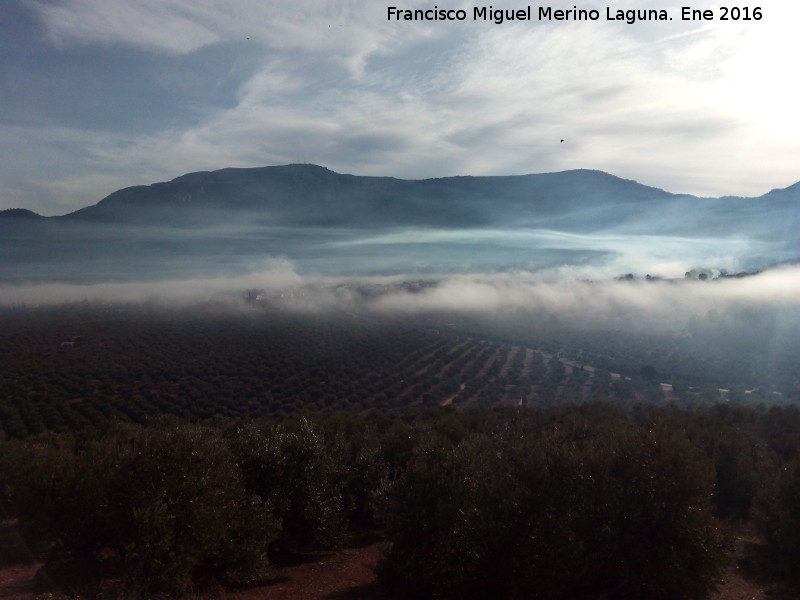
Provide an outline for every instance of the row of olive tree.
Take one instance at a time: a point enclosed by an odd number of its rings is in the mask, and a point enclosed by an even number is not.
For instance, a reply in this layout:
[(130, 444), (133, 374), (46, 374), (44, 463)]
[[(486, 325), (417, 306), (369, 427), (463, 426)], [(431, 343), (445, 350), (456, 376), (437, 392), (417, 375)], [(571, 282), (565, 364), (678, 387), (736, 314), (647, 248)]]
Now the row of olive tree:
[(713, 481), (711, 469), (684, 437), (664, 432), (650, 432), (621, 423), (598, 427), (583, 439), (527, 426), (505, 425), (491, 435), (472, 435), (455, 444), (439, 436), (419, 446), (403, 475), (388, 494), (386, 514), (393, 546), (381, 568), (380, 575), (385, 584), (415, 598), (540, 598), (557, 599), (593, 597), (671, 599), (703, 597), (713, 585), (726, 560), (728, 543), (714, 516), (712, 503)]
[(791, 463), (783, 468), (780, 473), (773, 481), (767, 492), (759, 497), (756, 506), (756, 516), (759, 529), (767, 542), (776, 566), (781, 567), (789, 577), (800, 580), (800, 456)]
[(20, 518), (28, 540), (38, 541), (46, 556), (45, 573), (67, 589), (98, 594), (110, 581), (136, 594), (168, 593), (177, 594), (208, 585), (251, 582), (264, 576), (269, 554), (278, 544), (296, 549), (316, 545), (334, 546), (342, 541), (358, 484), (344, 468), (346, 446), (338, 455), (307, 420), (301, 419), (290, 425), (252, 425), (224, 429), (185, 424), (145, 427), (125, 426), (96, 440), (78, 442), (62, 435), (6, 444), (0, 457), (3, 495), (11, 513)]
[(717, 519), (756, 519), (776, 555), (776, 564), (800, 566), (800, 462), (800, 411), (733, 408), (691, 412), (649, 407), (626, 414), (619, 406), (585, 404), (562, 409), (432, 410), (315, 415), (313, 421), (302, 417), (204, 425), (170, 422), (143, 426), (121, 425), (101, 435), (50, 435), (0, 443), (0, 498), (45, 559), (47, 573), (67, 589), (110, 597), (109, 586), (146, 597), (160, 593), (179, 594), (209, 585), (254, 582), (265, 577), (273, 553), (335, 546), (344, 541), (352, 518), (376, 514), (386, 523), (386, 536), (394, 545), (379, 570), (384, 585), (409, 596), (431, 598), (700, 598), (712, 587), (725, 561), (728, 544)]

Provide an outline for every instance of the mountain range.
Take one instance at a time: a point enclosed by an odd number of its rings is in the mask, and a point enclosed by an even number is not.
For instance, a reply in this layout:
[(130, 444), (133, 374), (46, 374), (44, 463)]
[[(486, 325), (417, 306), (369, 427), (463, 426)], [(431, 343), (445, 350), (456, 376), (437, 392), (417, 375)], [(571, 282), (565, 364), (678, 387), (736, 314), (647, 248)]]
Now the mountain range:
[(797, 232), (800, 209), (800, 183), (753, 198), (731, 197), (705, 198), (676, 194), (591, 169), (515, 176), (457, 177), (415, 180), (340, 174), (316, 165), (297, 164), (284, 166), (195, 172), (168, 181), (118, 190), (97, 203), (59, 217), (43, 217), (23, 208), (0, 211), (0, 280), (8, 283), (54, 281), (84, 282), (146, 280), (239, 274), (257, 271), (268, 261), (287, 260), (300, 272), (336, 275), (494, 271), (509, 269), (613, 276), (617, 270), (671, 276), (682, 269), (753, 269), (795, 260), (800, 254)]

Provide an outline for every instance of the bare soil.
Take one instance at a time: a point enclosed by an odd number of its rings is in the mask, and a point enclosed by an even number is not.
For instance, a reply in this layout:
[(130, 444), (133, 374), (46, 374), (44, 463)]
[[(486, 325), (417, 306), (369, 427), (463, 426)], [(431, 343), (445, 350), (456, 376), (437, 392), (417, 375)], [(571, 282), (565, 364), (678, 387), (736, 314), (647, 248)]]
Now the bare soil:
[[(194, 596), (192, 600), (362, 600), (387, 600), (391, 597), (377, 587), (374, 569), (390, 545), (373, 535), (355, 540), (353, 544), (336, 551), (286, 555), (277, 558), (275, 567), (270, 576), (262, 585), (253, 588), (212, 592), (201, 596)], [(751, 528), (743, 527), (737, 536), (737, 551), (717, 590), (709, 596), (709, 600), (797, 600), (800, 596), (800, 589), (790, 584), (784, 573), (774, 567), (767, 554), (765, 546)], [(30, 553), (15, 533), (13, 525), (7, 522), (0, 527), (0, 598), (11, 600), (33, 600), (43, 592), (59, 592), (40, 571), (42, 563), (30, 561)]]
[(733, 560), (716, 592), (710, 596), (709, 600), (798, 600), (800, 596), (800, 587), (790, 581), (785, 572), (775, 566), (762, 539), (758, 536), (753, 524), (739, 526), (736, 535), (736, 551)]
[(366, 546), (347, 548), (334, 552), (309, 555), (306, 560), (297, 564), (278, 566), (275, 570), (274, 576), (266, 585), (246, 590), (230, 591), (225, 594), (226, 600), (383, 600), (388, 598), (376, 585), (374, 569), (388, 547), (387, 542), (374, 542)]

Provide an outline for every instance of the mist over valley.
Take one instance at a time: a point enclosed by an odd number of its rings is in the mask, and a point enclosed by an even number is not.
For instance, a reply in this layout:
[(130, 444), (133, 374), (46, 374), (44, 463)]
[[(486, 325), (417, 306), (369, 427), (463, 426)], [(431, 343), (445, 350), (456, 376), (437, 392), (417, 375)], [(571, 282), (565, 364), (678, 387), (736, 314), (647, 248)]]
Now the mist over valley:
[(0, 596), (24, 600), (378, 599), (497, 600), (790, 600), (800, 598), (800, 139), (794, 62), (800, 54), (800, 3), (760, 0), (757, 6), (669, 6), (649, 0), (619, 10), (591, 0), (572, 7), (406, 3), (393, 7), (366, 0), (150, 0), (2, 0), (0, 24), (0, 581)]
[[(43, 217), (22, 209), (1, 212), (0, 300), (7, 307), (83, 302), (140, 303), (206, 314), (210, 307), (224, 313), (289, 315), (304, 318), (416, 321), (436, 330), (470, 332), (524, 344), (528, 348), (584, 358), (586, 364), (636, 375), (642, 366), (657, 364), (662, 383), (691, 379), (697, 386), (713, 380), (712, 388), (778, 386), (782, 398), (796, 394), (797, 334), (800, 330), (800, 242), (796, 235), (800, 184), (755, 198), (705, 198), (676, 194), (596, 171), (583, 170), (507, 177), (458, 177), (418, 180), (342, 175), (316, 165), (298, 165), (192, 173), (167, 182), (121, 189), (96, 204), (59, 217)], [(621, 340), (644, 353), (627, 353), (610, 360)], [(715, 363), (705, 373), (687, 368), (692, 356), (695, 365)], [(676, 354), (682, 366), (669, 365)]]
[(430, 275), (526, 271), (545, 281), (580, 279), (604, 280), (628, 273), (678, 279), (691, 269), (706, 269), (710, 274), (750, 272), (795, 260), (800, 253), (796, 232), (799, 189), (797, 185), (755, 198), (701, 198), (671, 193), (597, 171), (584, 170), (505, 177), (455, 177), (421, 180), (343, 175), (310, 164), (192, 173), (167, 182), (121, 189), (98, 203), (59, 217), (40, 217), (28, 211), (12, 210), (0, 212), (0, 281), (3, 285), (48, 282), (86, 283), (177, 280), (239, 276), (266, 270), (275, 260), (288, 261), (300, 276), (357, 276)]

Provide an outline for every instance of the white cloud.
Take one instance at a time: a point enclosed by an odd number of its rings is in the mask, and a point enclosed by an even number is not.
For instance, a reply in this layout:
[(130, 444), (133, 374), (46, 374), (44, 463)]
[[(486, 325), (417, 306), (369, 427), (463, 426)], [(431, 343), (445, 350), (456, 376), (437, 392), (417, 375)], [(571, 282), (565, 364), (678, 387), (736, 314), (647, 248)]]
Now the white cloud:
[(363, 0), (295, 0), (291, 2), (256, 0), (139, 0), (74, 0), (52, 3), (39, 1), (34, 5), (45, 23), (50, 40), (60, 45), (101, 43), (131, 45), (151, 50), (185, 54), (209, 45), (224, 42), (259, 44), (278, 50), (296, 49), (310, 53), (321, 53), (347, 66), (353, 74), (362, 73), (368, 55), (401, 43), (405, 39), (429, 34), (422, 28), (416, 31), (391, 29), (385, 21), (385, 6)]
[(210, 28), (200, 23), (187, 11), (181, 10), (184, 3), (167, 0), (138, 0), (134, 2), (123, 0), (72, 0), (66, 3), (51, 3), (39, 2), (33, 5), (41, 14), (51, 41), (61, 46), (76, 43), (132, 44), (159, 50), (179, 53), (188, 52), (219, 41), (220, 37)]
[[(262, 64), (238, 90), (236, 106), (198, 110), (203, 120), (152, 135), (122, 136), (112, 132), (76, 136), (77, 155), (69, 163), (69, 171), (100, 172), (105, 177), (133, 184), (170, 179), (186, 171), (307, 161), (322, 164), (340, 172), (417, 178), (463, 174), (514, 174), (594, 167), (667, 190), (705, 195), (757, 195), (798, 180), (800, 122), (793, 117), (799, 98), (785, 66), (800, 53), (800, 44), (791, 29), (800, 9), (770, 0), (762, 3), (764, 19), (750, 22), (584, 23), (388, 23), (385, 5), (361, 0), (236, 1), (208, 0), (74, 0), (35, 4), (51, 40), (67, 50), (74, 44), (120, 44), (169, 53), (188, 53), (213, 44), (248, 43), (264, 49)], [(67, 180), (62, 190), (76, 208), (111, 191), (99, 185), (92, 199), (72, 193)], [(647, 1), (636, 8), (668, 8), (677, 19), (680, 7)], [(494, 2), (495, 7), (518, 7), (510, 2)], [(409, 7), (429, 6), (420, 0), (406, 3)], [(57, 189), (62, 176), (56, 175), (51, 188)]]
[[(297, 312), (366, 311), (387, 315), (428, 313), (434, 311), (473, 313), (485, 315), (549, 315), (568, 327), (598, 329), (620, 329), (681, 332), (693, 317), (746, 314), (748, 310), (768, 311), (781, 320), (783, 326), (797, 326), (800, 315), (800, 267), (790, 267), (772, 270), (751, 277), (711, 281), (605, 282), (569, 281), (542, 282), (538, 275), (523, 271), (499, 274), (442, 275), (435, 285), (414, 291), (393, 284), (416, 279), (411, 276), (348, 279), (299, 277), (289, 263), (275, 261), (259, 271), (245, 277), (186, 280), (156, 283), (0, 285), (1, 296), (5, 304), (49, 304), (85, 300), (137, 302), (144, 301), (189, 304), (204, 300), (228, 301), (230, 307), (240, 306), (246, 289), (261, 289), (269, 293), (269, 308)], [(741, 319), (737, 326), (748, 328), (753, 324)], [(357, 291), (359, 287), (371, 291), (365, 296)]]

